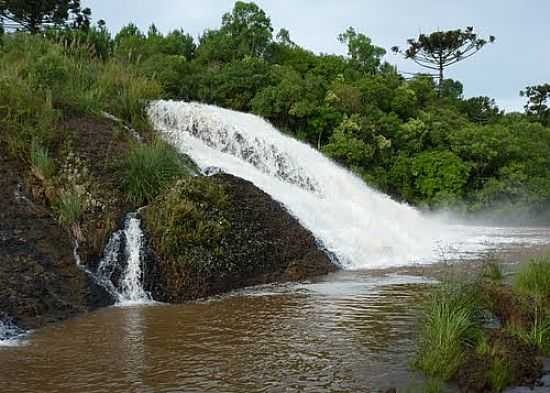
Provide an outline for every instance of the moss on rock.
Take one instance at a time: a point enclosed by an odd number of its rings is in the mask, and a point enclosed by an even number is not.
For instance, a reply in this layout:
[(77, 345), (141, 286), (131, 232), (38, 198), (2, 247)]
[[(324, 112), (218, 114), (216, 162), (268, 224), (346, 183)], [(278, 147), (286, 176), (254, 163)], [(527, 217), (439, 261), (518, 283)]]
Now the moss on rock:
[(156, 262), (149, 265), (148, 286), (156, 299), (175, 303), (211, 295), (246, 286), (278, 281), (300, 280), (311, 276), (325, 274), (337, 268), (319, 248), (312, 234), (301, 226), (297, 220), (288, 213), (286, 209), (248, 181), (229, 175), (217, 175), (212, 177), (195, 177), (181, 180), (146, 209), (145, 220), (152, 242), (152, 247), (156, 254)]

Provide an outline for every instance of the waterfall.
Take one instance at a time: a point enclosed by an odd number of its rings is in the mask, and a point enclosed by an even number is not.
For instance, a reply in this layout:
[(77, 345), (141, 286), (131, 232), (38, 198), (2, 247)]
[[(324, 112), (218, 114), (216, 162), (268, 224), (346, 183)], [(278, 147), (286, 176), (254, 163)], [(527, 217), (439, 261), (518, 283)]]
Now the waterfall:
[(463, 257), (484, 249), (500, 235), (478, 229), (473, 232), (465, 226), (451, 226), (427, 217), (408, 205), (398, 203), (387, 196), (369, 187), (358, 177), (329, 159), (315, 149), (280, 132), (260, 117), (202, 104), (170, 101), (155, 101), (148, 107), (148, 115), (154, 127), (166, 141), (191, 157), (204, 172), (211, 172), (213, 167), (250, 181), (281, 203), (307, 228), (311, 231), (325, 248), (336, 256), (343, 266), (351, 269), (376, 268), (425, 262), (433, 262), (441, 259)]
[(144, 239), (144, 235), (141, 226), (141, 221), (134, 212), (126, 217), (123, 229), (113, 233), (105, 249), (103, 257), (100, 262), (94, 275), (98, 283), (107, 289), (116, 300), (119, 305), (147, 303), (151, 301), (151, 296), (143, 289)]

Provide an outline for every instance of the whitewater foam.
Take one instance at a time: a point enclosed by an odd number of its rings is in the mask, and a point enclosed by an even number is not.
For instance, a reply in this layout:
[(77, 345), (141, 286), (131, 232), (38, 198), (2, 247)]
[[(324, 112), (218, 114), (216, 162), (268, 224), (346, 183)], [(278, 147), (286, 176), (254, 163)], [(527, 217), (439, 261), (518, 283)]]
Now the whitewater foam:
[(0, 319), (0, 347), (8, 347), (19, 346), (24, 343), (23, 339), (26, 333), (25, 331), (20, 328), (10, 319)]
[[(109, 240), (104, 252), (104, 255), (98, 266), (97, 270), (94, 276), (97, 282), (109, 291), (113, 297), (117, 300), (117, 305), (135, 305), (151, 303), (151, 296), (143, 289), (143, 262), (144, 235), (141, 226), (141, 221), (134, 212), (127, 216), (122, 230), (114, 232)], [(114, 279), (119, 275), (121, 276), (118, 280)]]
[(261, 117), (202, 104), (170, 101), (155, 101), (148, 107), (148, 115), (155, 129), (170, 143), (193, 159), (201, 169), (216, 167), (227, 173), (249, 180), (280, 202), (307, 228), (313, 233), (326, 249), (335, 255), (343, 266), (351, 269), (387, 267), (415, 263), (433, 262), (445, 258), (465, 257), (488, 248), (488, 241), (498, 241), (491, 231), (484, 227), (472, 231), (466, 226), (451, 226), (423, 216), (419, 211), (405, 204), (398, 203), (387, 196), (369, 187), (359, 178), (309, 146), (281, 133)]

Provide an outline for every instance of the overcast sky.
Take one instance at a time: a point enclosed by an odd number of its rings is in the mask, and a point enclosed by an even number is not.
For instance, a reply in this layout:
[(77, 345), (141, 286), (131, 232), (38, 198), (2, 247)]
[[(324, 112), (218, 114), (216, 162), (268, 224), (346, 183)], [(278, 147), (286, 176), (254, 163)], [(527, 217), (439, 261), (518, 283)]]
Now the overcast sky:
[[(337, 35), (349, 26), (368, 35), (375, 43), (389, 51), (384, 60), (398, 65), (399, 71), (414, 72), (418, 70), (412, 62), (403, 60), (391, 53), (390, 48), (395, 45), (404, 46), (407, 38), (417, 36), (419, 32), (460, 28), (472, 25), (484, 36), (496, 35), (496, 43), (488, 46), (475, 56), (450, 68), (446, 76), (463, 81), (466, 97), (484, 95), (496, 98), (498, 106), (507, 110), (522, 110), (524, 100), (519, 95), (519, 91), (528, 85), (550, 83), (550, 0), (255, 0), (271, 18), (275, 31), (282, 27), (288, 28), (293, 40), (304, 47), (317, 52), (345, 54), (346, 50), (337, 40)], [(222, 14), (232, 9), (234, 0), (82, 0), (82, 5), (92, 8), (94, 20), (105, 19), (113, 34), (130, 21), (145, 29), (153, 22), (163, 33), (180, 27), (196, 37), (207, 28), (219, 28)]]

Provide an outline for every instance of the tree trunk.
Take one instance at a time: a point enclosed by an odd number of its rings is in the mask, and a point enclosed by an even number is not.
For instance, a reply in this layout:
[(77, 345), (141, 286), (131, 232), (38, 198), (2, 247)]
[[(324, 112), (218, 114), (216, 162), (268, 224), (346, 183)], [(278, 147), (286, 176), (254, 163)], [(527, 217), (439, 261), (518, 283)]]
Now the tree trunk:
[(439, 62), (439, 77), (438, 94), (441, 99), (442, 96), (442, 92), (444, 76), (444, 68), (443, 61), (442, 57), (440, 57)]

